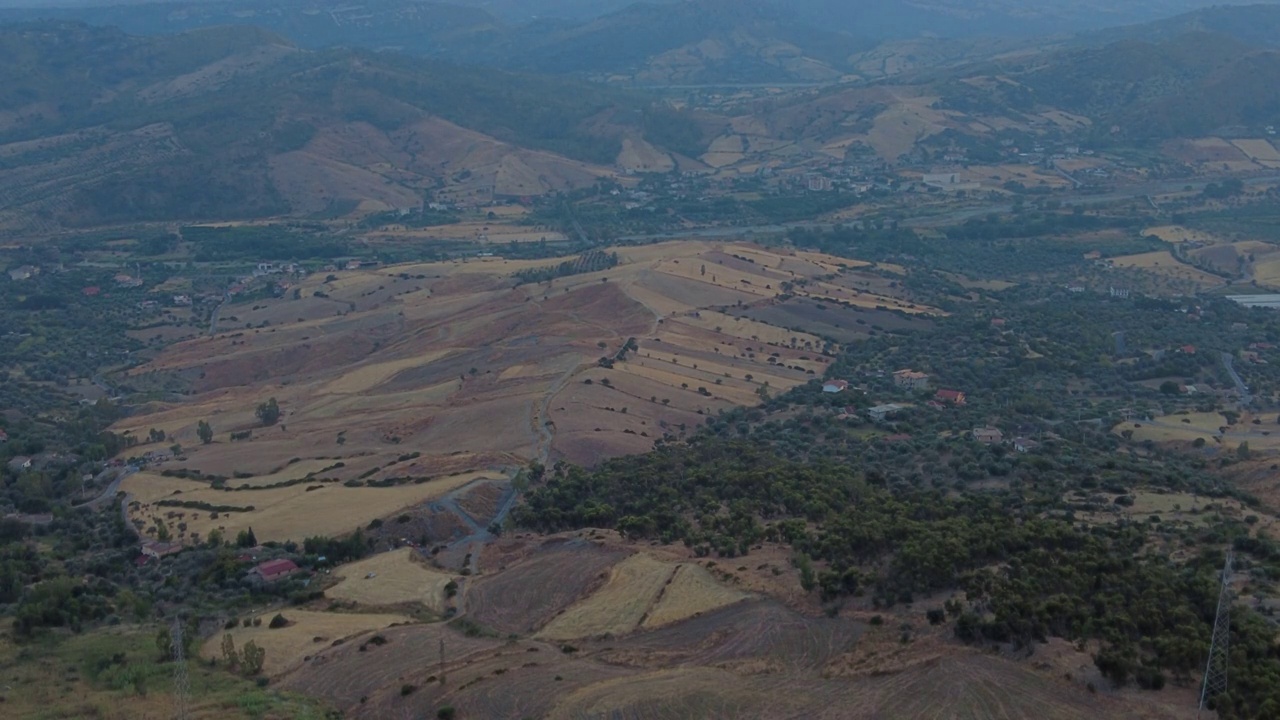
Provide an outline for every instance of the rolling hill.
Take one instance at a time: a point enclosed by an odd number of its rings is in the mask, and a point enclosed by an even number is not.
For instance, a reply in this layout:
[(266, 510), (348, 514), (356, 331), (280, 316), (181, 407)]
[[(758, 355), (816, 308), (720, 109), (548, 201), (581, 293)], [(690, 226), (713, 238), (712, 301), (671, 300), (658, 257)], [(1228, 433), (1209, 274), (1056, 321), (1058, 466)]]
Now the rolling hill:
[(0, 207), (0, 225), (27, 230), (144, 220), (236, 218), (311, 213), (337, 201), (373, 201), (385, 208), (420, 206), (425, 189), (531, 196), (588, 185), (605, 176), (627, 140), (641, 139), (663, 148), (665, 135), (696, 147), (700, 130), (689, 131), (683, 116), (652, 107), (647, 99), (592, 85), (352, 50), (304, 51), (265, 31), (246, 27), (213, 28), (175, 36), (143, 37), (71, 23), (45, 23), (8, 27), (0, 35)]
[(839, 79), (848, 69), (850, 56), (876, 44), (797, 21), (791, 12), (766, 1), (700, 0), (670, 4), (640, 2), (601, 16), (575, 20), (536, 17), (514, 25), (502, 22), (478, 7), (396, 0), (369, 0), (360, 3), (306, 4), (277, 0), (216, 0), (165, 4), (165, 12), (157, 12), (154, 5), (111, 5), (91, 7), (0, 10), (0, 21), (31, 21), (48, 18), (119, 27), (130, 33), (156, 35), (227, 25), (257, 25), (309, 50), (343, 46), (396, 51), (459, 63), (547, 73), (573, 74), (649, 84), (719, 82), (819, 82)]
[(983, 103), (1013, 114), (1053, 108), (1089, 117), (1099, 130), (1096, 139), (1112, 136), (1139, 143), (1207, 134), (1224, 127), (1268, 125), (1280, 121), (1280, 53), (1258, 48), (1228, 35), (1197, 30), (1163, 41), (1123, 40), (1095, 48), (1065, 49), (998, 64), (984, 64), (959, 76), (958, 81), (945, 84), (943, 107), (965, 107)]
[(510, 42), (516, 46), (505, 58), (507, 64), (542, 72), (579, 73), (611, 79), (625, 79), (644, 84), (815, 82), (838, 80), (848, 69), (850, 57), (875, 45), (871, 42), (799, 22), (784, 9), (763, 1), (699, 0), (673, 4), (641, 3), (584, 23), (570, 24), (548, 22), (526, 25), (514, 33)]

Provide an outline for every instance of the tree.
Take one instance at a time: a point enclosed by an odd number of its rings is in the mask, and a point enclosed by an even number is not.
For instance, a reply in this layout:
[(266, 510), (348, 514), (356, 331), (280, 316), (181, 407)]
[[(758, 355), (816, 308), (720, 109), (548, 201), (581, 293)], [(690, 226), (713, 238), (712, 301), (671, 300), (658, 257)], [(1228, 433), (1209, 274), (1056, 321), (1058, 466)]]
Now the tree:
[(245, 644), (241, 651), (241, 656), (240, 665), (245, 675), (252, 676), (259, 674), (262, 669), (265, 657), (265, 649), (258, 646), (253, 640), (249, 640)]
[(221, 643), (221, 649), (224, 660), (229, 668), (234, 669), (239, 663), (240, 657), (236, 650), (233, 636), (229, 633), (225, 633)]
[(1162, 382), (1159, 388), (1160, 392), (1167, 395), (1178, 395), (1180, 392), (1179, 384), (1171, 380), (1167, 380)]
[(255, 535), (251, 527), (246, 530), (241, 531), (238, 533), (236, 543), (238, 547), (244, 548), (255, 547), (258, 543)]
[(259, 405), (256, 409), (255, 414), (264, 426), (270, 426), (276, 424), (281, 416), (281, 412), (276, 399), (273, 397), (266, 402)]
[(202, 444), (210, 444), (212, 441), (214, 433), (209, 423), (204, 420), (198, 422), (197, 434)]

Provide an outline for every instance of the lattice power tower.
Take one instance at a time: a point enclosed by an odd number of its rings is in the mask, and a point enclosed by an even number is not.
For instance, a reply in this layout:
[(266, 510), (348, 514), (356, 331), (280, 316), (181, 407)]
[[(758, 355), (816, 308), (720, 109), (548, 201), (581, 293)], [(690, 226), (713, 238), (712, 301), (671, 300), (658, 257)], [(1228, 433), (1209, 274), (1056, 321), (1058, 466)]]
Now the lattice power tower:
[(1201, 693), (1199, 710), (1203, 711), (1212, 698), (1226, 691), (1228, 683), (1230, 620), (1232, 597), (1230, 584), (1233, 558), (1230, 550), (1228, 550), (1221, 576), (1221, 584), (1210, 650)]

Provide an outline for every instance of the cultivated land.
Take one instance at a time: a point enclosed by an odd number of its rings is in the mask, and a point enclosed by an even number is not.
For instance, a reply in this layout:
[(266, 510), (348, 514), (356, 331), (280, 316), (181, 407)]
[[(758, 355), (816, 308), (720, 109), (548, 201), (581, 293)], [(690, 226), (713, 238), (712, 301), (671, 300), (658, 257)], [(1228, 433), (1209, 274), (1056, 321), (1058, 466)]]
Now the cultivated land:
[(1225, 281), (1219, 277), (1183, 263), (1166, 251), (1154, 251), (1146, 253), (1113, 258), (1111, 262), (1115, 267), (1139, 269), (1167, 280), (1177, 280), (1191, 282), (1201, 289), (1206, 289), (1224, 285)]
[[(503, 539), (486, 549), (479, 579), (460, 596), (459, 615), (480, 632), (463, 632), (461, 623), (391, 625), (398, 617), (283, 611), (295, 625), (274, 632), (263, 627), (232, 630), (238, 643), (251, 638), (283, 656), (268, 669), (280, 687), (325, 698), (350, 717), (375, 718), (408, 712), (422, 715), (449, 704), (463, 717), (609, 717), (617, 714), (657, 718), (724, 717), (764, 719), (792, 715), (827, 718), (930, 717), (945, 710), (947, 717), (1032, 719), (1096, 717), (1189, 718), (1180, 699), (1162, 695), (1156, 702), (1134, 690), (1089, 693), (1085, 683), (1102, 684), (1088, 654), (1060, 641), (1038, 652), (1041, 669), (955, 645), (940, 631), (913, 617), (911, 644), (898, 642), (899, 627), (868, 625), (862, 618), (813, 618), (728, 585), (748, 584), (751, 572), (716, 575), (715, 562), (679, 557), (683, 548), (663, 547), (651, 553), (608, 532), (583, 536)], [(550, 621), (541, 632), (518, 631), (508, 639), (503, 617)], [(751, 565), (773, 555), (767, 545)]]
[(394, 614), (336, 613), (286, 609), (281, 612), (289, 622), (287, 626), (273, 629), (268, 626), (276, 613), (269, 613), (253, 618), (261, 621), (258, 625), (242, 626), (215, 634), (200, 650), (203, 657), (221, 658), (221, 644), (224, 634), (231, 634), (238, 649), (250, 640), (266, 650), (263, 672), (270, 676), (279, 675), (306, 661), (309, 657), (349, 639), (376, 630), (381, 630), (394, 625), (412, 623), (412, 619), (407, 616)]
[[(851, 341), (876, 324), (909, 322), (938, 312), (896, 296), (880, 270), (865, 263), (809, 252), (777, 251), (746, 243), (679, 242), (618, 249), (619, 265), (608, 270), (524, 285), (513, 274), (521, 270), (557, 266), (562, 260), (517, 261), (489, 258), (312, 274), (287, 296), (224, 307), (218, 334), (177, 343), (130, 374), (135, 381), (175, 376), (195, 392), (180, 403), (152, 402), (114, 428), (144, 438), (152, 428), (166, 432), (165, 444), (181, 443), (184, 454), (125, 480), (134, 518), (154, 533), (157, 520), (167, 523), (173, 536), (204, 537), (214, 528), (233, 534), (250, 526), (261, 540), (299, 540), (315, 534), (340, 534), (405, 508), (433, 500), (478, 479), (504, 480), (508, 471), (538, 458), (592, 464), (603, 458), (649, 450), (663, 435), (679, 436), (721, 410), (759, 402), (761, 392), (776, 393), (823, 376), (829, 359), (823, 337), (790, 328), (811, 326), (827, 337)], [(283, 409), (278, 425), (263, 428), (253, 411), (270, 397)], [(225, 477), (227, 492), (200, 481), (160, 476), (162, 469)], [(214, 427), (214, 442), (202, 445), (194, 433), (200, 419)], [(186, 508), (156, 506), (160, 500), (201, 504)], [(251, 433), (250, 438), (232, 442), (231, 433)]]
[(403, 548), (337, 567), (332, 574), (343, 579), (338, 584), (325, 590), (326, 597), (354, 602), (366, 606), (393, 605), (404, 603), (418, 603), (435, 612), (443, 613), (446, 605), (446, 585), (454, 580), (453, 576), (428, 568), (411, 548)]

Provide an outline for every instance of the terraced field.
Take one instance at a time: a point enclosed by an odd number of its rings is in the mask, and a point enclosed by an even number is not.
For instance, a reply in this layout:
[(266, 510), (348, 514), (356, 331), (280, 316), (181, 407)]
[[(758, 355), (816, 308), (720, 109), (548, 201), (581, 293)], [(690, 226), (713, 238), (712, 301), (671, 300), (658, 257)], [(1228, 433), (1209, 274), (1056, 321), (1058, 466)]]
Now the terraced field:
[[(317, 534), (338, 534), (436, 498), (470, 478), (487, 476), (505, 484), (506, 471), (535, 459), (593, 464), (606, 458), (649, 450), (662, 436), (699, 425), (708, 414), (759, 402), (761, 387), (774, 393), (821, 378), (830, 360), (821, 353), (829, 340), (855, 339), (874, 326), (928, 327), (932, 310), (899, 297), (867, 264), (815, 253), (772, 250), (744, 243), (673, 242), (617, 249), (617, 267), (520, 285), (517, 271), (560, 265), (562, 259), (421, 263), (310, 276), (299, 284), (298, 295), (225, 307), (222, 332), (174, 344), (131, 376), (176, 376), (194, 392), (180, 403), (153, 403), (115, 426), (115, 431), (145, 438), (153, 427), (184, 448), (182, 456), (157, 468), (223, 476), (235, 494), (141, 473), (123, 487), (138, 501), (133, 518), (156, 533), (159, 522), (186, 542), (217, 528), (233, 534), (252, 525), (260, 539), (298, 539)], [(176, 500), (229, 508), (218, 513), (158, 510), (155, 501)], [(263, 428), (253, 409), (273, 397), (283, 410), (279, 424)], [(201, 444), (195, 430), (202, 419), (214, 428), (214, 442)], [(786, 302), (784, 285), (799, 297)]]

